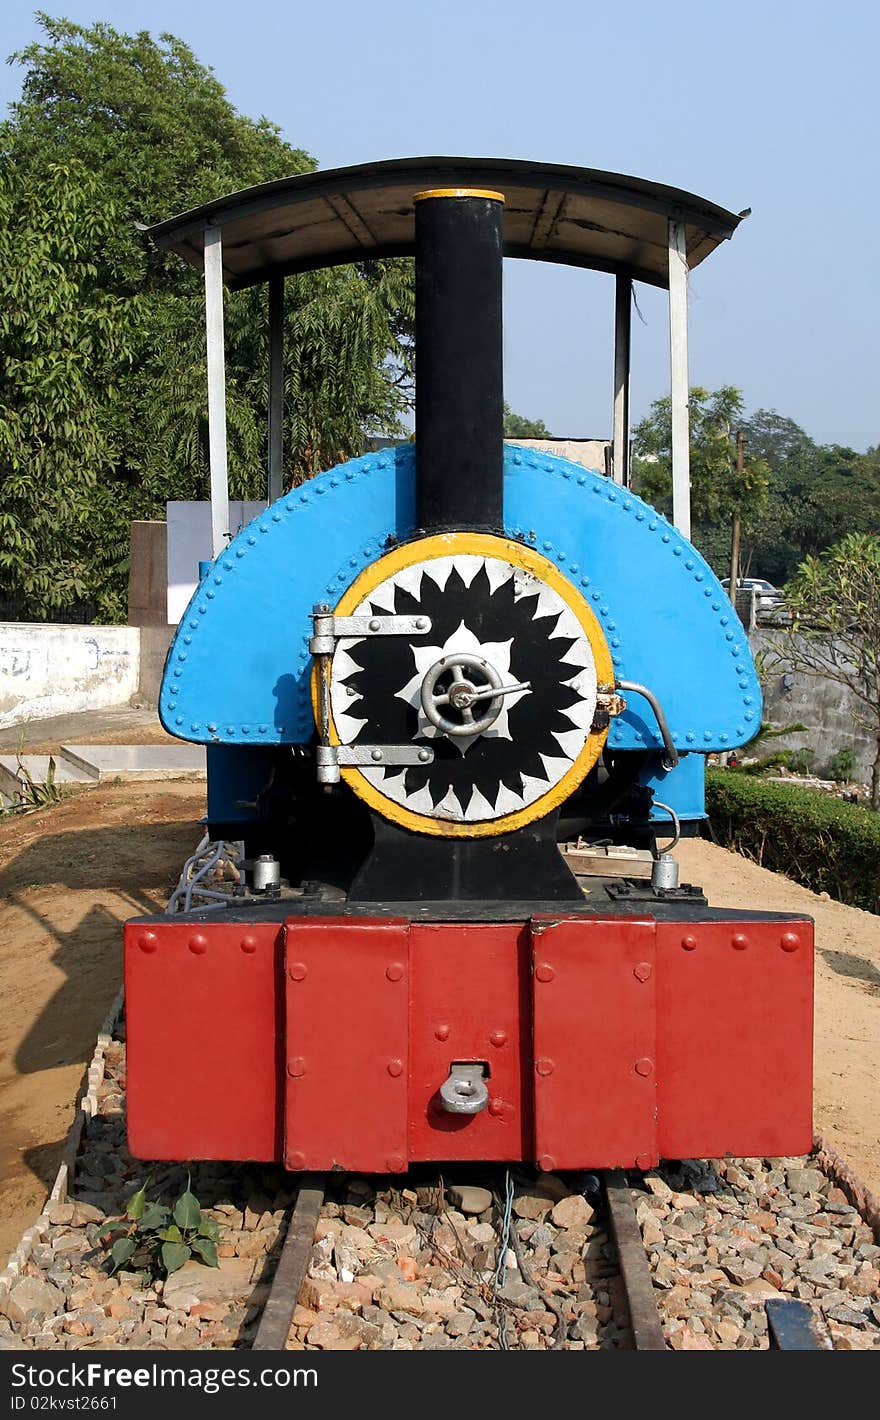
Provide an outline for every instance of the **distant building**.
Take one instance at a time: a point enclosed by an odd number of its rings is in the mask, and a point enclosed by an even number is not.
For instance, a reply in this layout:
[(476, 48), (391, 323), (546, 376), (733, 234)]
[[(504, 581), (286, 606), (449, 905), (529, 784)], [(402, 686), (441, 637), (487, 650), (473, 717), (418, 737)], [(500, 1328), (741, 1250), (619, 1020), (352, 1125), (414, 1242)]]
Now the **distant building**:
[[(504, 443), (513, 444), (566, 458), (584, 467), (610, 476), (611, 442), (603, 439), (546, 437), (537, 439), (527, 438), (505, 439)], [(367, 452), (372, 452), (406, 443), (412, 440), (373, 437), (366, 440)]]

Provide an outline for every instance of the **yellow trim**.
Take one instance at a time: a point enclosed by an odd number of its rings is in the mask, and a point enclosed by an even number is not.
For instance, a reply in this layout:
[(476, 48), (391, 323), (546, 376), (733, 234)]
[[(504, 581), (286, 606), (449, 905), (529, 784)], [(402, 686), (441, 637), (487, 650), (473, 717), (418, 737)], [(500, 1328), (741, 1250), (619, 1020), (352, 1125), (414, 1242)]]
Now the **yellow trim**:
[[(598, 620), (582, 597), (552, 562), (525, 545), (496, 535), (462, 532), (454, 532), (422, 538), (396, 548), (366, 568), (345, 591), (334, 611), (338, 616), (352, 615), (359, 604), (383, 581), (415, 563), (453, 554), (473, 554), (496, 558), (531, 573), (559, 595), (580, 622), (592, 650), (599, 684), (614, 684), (614, 674), (610, 651)], [(578, 758), (557, 784), (522, 810), (491, 820), (468, 822), (435, 818), (404, 808), (368, 782), (358, 767), (344, 767), (340, 772), (344, 781), (374, 810), (410, 831), (445, 837), (487, 837), (509, 832), (544, 816), (568, 798), (597, 761), (608, 735), (608, 729), (590, 733)], [(312, 703), (317, 708), (317, 672), (312, 670)], [(331, 722), (331, 741), (339, 744), (335, 725)]]
[(413, 200), (415, 202), (438, 198), (483, 198), (497, 201), (504, 204), (506, 200), (504, 195), (496, 191), (483, 189), (461, 188), (440, 188), (421, 192), (414, 195)]

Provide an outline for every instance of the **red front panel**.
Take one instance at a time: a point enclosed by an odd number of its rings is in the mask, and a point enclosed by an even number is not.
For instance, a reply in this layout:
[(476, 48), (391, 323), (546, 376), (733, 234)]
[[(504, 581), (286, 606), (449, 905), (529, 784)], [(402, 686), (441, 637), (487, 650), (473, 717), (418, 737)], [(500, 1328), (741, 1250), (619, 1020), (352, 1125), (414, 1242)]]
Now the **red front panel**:
[(646, 1167), (657, 1162), (657, 1081), (655, 1037), (655, 923), (616, 918), (556, 920), (535, 918), (531, 927), (534, 971), (534, 1076), (536, 1156), (545, 1170), (585, 1167)]
[(128, 1139), (134, 1157), (171, 1160), (210, 1159), (272, 1160), (280, 1158), (281, 1105), (279, 1059), (283, 1041), (278, 1009), (283, 993), (280, 923), (245, 926), (209, 921), (197, 925), (176, 923), (126, 924), (124, 937), (126, 1014)]
[[(531, 1023), (530, 937), (527, 924), (412, 924), (411, 956), (409, 1131), (410, 1155), (412, 1160), (474, 1159), (515, 1160), (532, 1158)], [(488, 1067), (489, 1106), (481, 1114), (472, 1117), (447, 1113), (440, 1105), (439, 1089), (454, 1062), (482, 1062)]]
[[(652, 919), (548, 918), (530, 924), (410, 924), (384, 919), (293, 919), (249, 927), (221, 921), (129, 923), (125, 935), (129, 1140), (134, 1155), (147, 1159), (223, 1158), (285, 1161), (292, 1168), (401, 1172), (411, 1160), (537, 1160), (546, 1168), (645, 1166), (664, 1157), (800, 1154), (811, 1147), (812, 1015), (812, 925), (808, 920), (655, 924)], [(483, 1061), (488, 1069), (489, 1107), (474, 1117), (448, 1115), (439, 1108), (438, 1089), (457, 1061)]]
[(291, 1170), (360, 1170), (370, 1172), (399, 1172), (407, 1167), (408, 1001), (409, 997), (409, 924), (387, 919), (298, 919), (285, 922), (286, 1009), (284, 1162)]
[(813, 923), (797, 921), (659, 925), (657, 929), (657, 1050), (660, 1150), (664, 1157), (782, 1156), (808, 1153), (812, 1144)]

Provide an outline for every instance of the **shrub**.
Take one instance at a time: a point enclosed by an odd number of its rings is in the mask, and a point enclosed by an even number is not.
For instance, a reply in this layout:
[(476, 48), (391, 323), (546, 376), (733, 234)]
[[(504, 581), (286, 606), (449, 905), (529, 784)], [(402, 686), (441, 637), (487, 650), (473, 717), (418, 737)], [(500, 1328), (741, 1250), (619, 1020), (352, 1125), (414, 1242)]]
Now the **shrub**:
[(853, 748), (844, 748), (837, 751), (829, 760), (826, 773), (827, 777), (837, 782), (847, 782), (852, 779), (855, 767), (856, 756)]
[(710, 769), (707, 774), (707, 809), (718, 842), (769, 869), (784, 874), (816, 892), (826, 892), (841, 901), (880, 914), (880, 817), (867, 809), (840, 800), (816, 790), (767, 782), (731, 770)]
[(797, 750), (791, 751), (788, 758), (788, 767), (791, 772), (798, 775), (809, 775), (812, 771), (812, 762), (815, 756), (815, 752), (807, 747)]

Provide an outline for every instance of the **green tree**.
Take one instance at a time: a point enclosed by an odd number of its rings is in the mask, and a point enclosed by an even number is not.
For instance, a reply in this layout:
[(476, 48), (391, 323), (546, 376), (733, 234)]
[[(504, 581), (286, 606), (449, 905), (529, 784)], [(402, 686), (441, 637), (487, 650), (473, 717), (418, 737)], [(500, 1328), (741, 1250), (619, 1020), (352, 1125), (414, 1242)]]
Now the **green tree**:
[(549, 430), (543, 421), (530, 419), (512, 411), (505, 401), (503, 408), (504, 415), (503, 430), (503, 436), (507, 439), (527, 438), (532, 439), (539, 439), (552, 437)]
[(119, 218), (112, 203), (95, 202), (96, 180), (80, 163), (46, 164), (39, 183), (8, 165), (0, 175), (0, 592), (23, 596), (38, 613), (66, 606), (90, 595), (93, 497), (119, 458), (116, 406), (133, 348), (131, 320), (125, 302), (103, 289), (98, 275), (104, 247)]
[[(691, 388), (689, 397), (691, 505), (693, 521), (711, 523), (729, 519), (735, 510), (745, 513), (758, 507), (763, 500), (769, 471), (763, 459), (747, 458), (744, 475), (741, 481), (735, 476), (735, 435), (745, 415), (741, 392), (731, 385), (712, 392), (700, 387)], [(671, 401), (667, 395), (652, 402), (650, 413), (633, 430), (633, 467), (636, 490), (662, 512), (670, 514), (672, 505)]]
[[(765, 502), (769, 471), (765, 460), (747, 454), (743, 476), (736, 474), (735, 435), (745, 415), (740, 390), (728, 385), (712, 393), (701, 387), (691, 387), (689, 400), (691, 501), (694, 541), (719, 574), (729, 565), (731, 525), (738, 514), (746, 530), (757, 519)], [(634, 490), (668, 517), (672, 513), (671, 400), (667, 395), (652, 402), (649, 414), (632, 431)]]
[[(87, 279), (88, 300), (115, 324), (117, 353), (110, 370), (100, 361), (78, 372), (92, 399), (82, 406), (84, 427), (101, 430), (104, 453), (86, 464), (77, 573), (54, 583), (52, 605), (68, 606), (81, 597), (95, 598), (105, 619), (124, 619), (129, 523), (135, 517), (163, 517), (166, 498), (198, 498), (207, 495), (206, 382), (201, 278), (175, 255), (159, 253), (144, 239), (141, 227), (230, 191), (315, 168), (314, 159), (284, 141), (274, 123), (237, 114), (216, 77), (175, 36), (123, 35), (102, 22), (88, 27), (39, 14), (44, 37), (12, 58), (26, 68), (22, 96), (0, 129), (0, 166), (17, 214), (29, 194), (40, 194), (54, 165), (89, 176), (58, 233), (57, 261), (78, 273), (78, 252), (88, 251), (93, 269)], [(411, 404), (412, 273), (410, 263), (382, 261), (288, 279), (285, 301), (286, 377), (285, 479), (288, 487), (340, 458), (361, 452), (368, 433), (401, 433), (400, 416)], [(268, 372), (263, 291), (251, 289), (226, 296), (226, 335), (230, 489), (238, 497), (263, 495)], [(4, 465), (0, 507), (20, 530), (4, 567), (5, 586), (27, 596), (35, 614), (45, 609), (27, 510), (40, 507), (41, 487), (63, 484), (66, 466), (57, 443), (43, 450), (43, 463), (22, 461), (16, 466), (16, 504), (10, 504)], [(87, 358), (70, 322), (49, 323), (45, 314), (62, 295), (48, 290), (35, 295), (33, 337), (45, 342), (39, 358), (59, 360), (71, 370)], [(29, 258), (23, 217), (15, 216), (19, 238), (8, 243), (3, 280), (11, 293), (39, 280), (39, 269)], [(14, 426), (25, 386), (4, 385), (4, 416)], [(71, 399), (68, 422), (78, 423), (77, 402)], [(59, 455), (47, 483), (45, 465)], [(82, 437), (74, 428), (70, 448)]]
[(853, 532), (817, 557), (807, 558), (787, 585), (786, 600), (795, 620), (779, 642), (779, 652), (791, 668), (847, 688), (854, 699), (854, 720), (871, 734), (876, 748), (871, 777), (871, 807), (880, 810), (880, 540), (874, 535)]
[(795, 422), (773, 411), (759, 410), (743, 424), (749, 450), (765, 460), (770, 470), (767, 503), (748, 528), (746, 556), (761, 574), (780, 584), (788, 580), (806, 556), (818, 554), (852, 531), (880, 532), (880, 461), (875, 450), (862, 454), (837, 445), (818, 446)]

